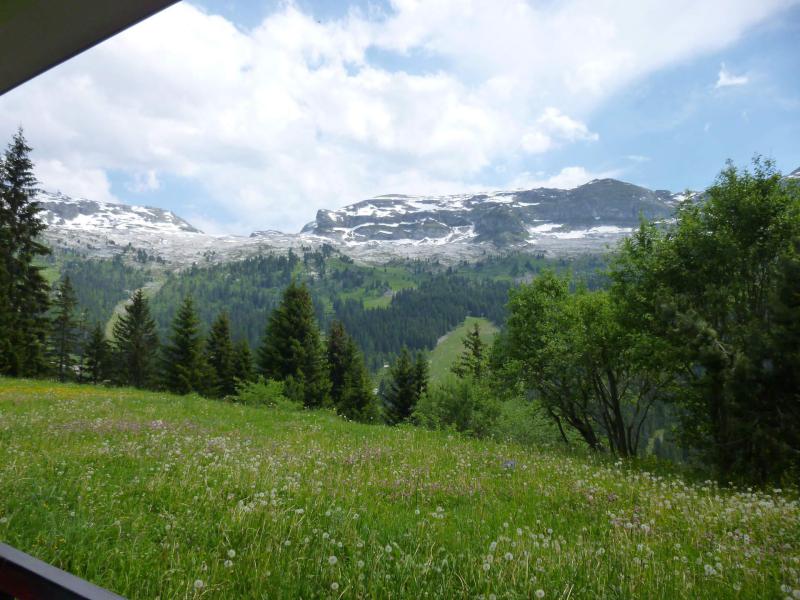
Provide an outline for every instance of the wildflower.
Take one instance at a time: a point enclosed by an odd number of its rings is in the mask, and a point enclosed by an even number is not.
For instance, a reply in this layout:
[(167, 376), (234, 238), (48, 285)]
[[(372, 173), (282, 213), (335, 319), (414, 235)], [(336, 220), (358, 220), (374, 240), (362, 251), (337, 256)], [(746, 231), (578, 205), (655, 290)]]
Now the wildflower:
[(233, 561), (229, 560), (225, 560), (224, 562), (224, 566), (227, 568), (231, 568), (233, 565)]
[(488, 572), (490, 569), (490, 563), (486, 562), (483, 565), (483, 570)]
[(360, 569), (364, 567), (365, 565), (364, 561), (363, 560), (359, 560), (358, 562), (357, 560), (357, 567)]
[(198, 579), (194, 581), (194, 588), (198, 590), (202, 589), (204, 587), (204, 583), (202, 580)]
[(338, 560), (336, 556), (335, 555), (331, 555), (328, 559), (328, 563), (332, 566), (336, 564), (337, 564)]
[(507, 552), (504, 556), (507, 561), (509, 561), (513, 560), (513, 554), (509, 552)]
[(335, 592), (336, 591), (339, 589), (339, 585), (337, 582), (333, 582), (331, 585), (331, 590)]
[(494, 552), (495, 551), (497, 546), (497, 542), (496, 541), (492, 541), (490, 545), (490, 552)]
[(545, 594), (544, 590), (540, 589), (535, 590), (535, 594), (536, 598), (540, 598), (538, 599), (544, 598)]
[(235, 550), (233, 549), (229, 549), (227, 553), (228, 557), (232, 559), (235, 558), (236, 554)]
[(390, 553), (392, 552), (392, 548), (391, 544), (387, 544), (384, 549), (386, 553)]

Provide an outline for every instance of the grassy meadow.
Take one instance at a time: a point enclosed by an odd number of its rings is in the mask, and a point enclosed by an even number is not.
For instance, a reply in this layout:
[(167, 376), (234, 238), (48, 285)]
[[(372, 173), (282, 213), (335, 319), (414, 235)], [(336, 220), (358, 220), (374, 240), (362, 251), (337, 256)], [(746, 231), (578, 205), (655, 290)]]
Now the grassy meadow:
[(479, 326), (482, 340), (488, 349), (499, 328), (485, 318), (473, 317), (467, 317), (465, 321), (442, 337), (430, 354), (430, 377), (433, 382), (439, 382), (446, 378), (451, 372), (451, 368), (461, 355), (464, 350), (463, 342), (467, 335), (473, 328), (476, 322)]
[(793, 491), (735, 491), (556, 448), (528, 448), (415, 429), (351, 424), (325, 412), (274, 410), (131, 390), (0, 379), (0, 540), (130, 598), (636, 598), (800, 598), (800, 506)]

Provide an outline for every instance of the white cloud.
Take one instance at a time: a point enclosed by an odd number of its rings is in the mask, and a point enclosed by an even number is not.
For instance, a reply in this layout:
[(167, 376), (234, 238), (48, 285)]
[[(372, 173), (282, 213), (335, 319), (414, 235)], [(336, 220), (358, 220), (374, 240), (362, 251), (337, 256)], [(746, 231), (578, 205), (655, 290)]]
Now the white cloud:
[(745, 75), (735, 75), (728, 71), (724, 63), (722, 63), (715, 86), (715, 88), (719, 88), (733, 86), (739, 86), (747, 84), (749, 82), (749, 78)]
[(595, 179), (611, 178), (620, 176), (621, 170), (612, 170), (601, 172), (592, 172), (580, 166), (570, 166), (562, 169), (557, 173), (550, 175), (541, 172), (533, 173), (523, 173), (512, 181), (510, 187), (514, 189), (531, 189), (540, 187), (564, 189), (572, 189)]
[[(484, 182), (485, 174), (506, 171), (511, 186), (524, 160), (557, 147), (599, 139), (590, 127), (592, 112), (631, 82), (668, 65), (726, 47), (754, 25), (790, 4), (792, 0), (678, 0), (668, 3), (655, 0), (568, 0), (534, 5), (524, 0), (394, 0), (389, 13), (351, 11), (344, 19), (320, 23), (288, 2), (252, 30), (244, 31), (220, 16), (210, 15), (185, 2), (172, 7), (0, 98), (0, 131), (9, 134), (22, 122), (33, 147), (43, 185), (73, 194), (113, 200), (108, 173), (117, 172), (137, 191), (157, 189), (160, 179), (183, 177), (203, 189), (212, 204), (198, 214), (226, 214), (231, 227), (297, 229), (322, 207), (334, 207), (376, 194), (401, 191), (438, 192), (495, 187), (505, 182)], [(426, 58), (432, 67), (414, 72), (384, 68), (367, 53), (371, 48)], [(558, 182), (578, 181), (576, 167), (567, 167)]]
[(111, 184), (105, 172), (99, 168), (84, 168), (73, 166), (68, 166), (56, 158), (36, 161), (36, 174), (42, 188), (48, 191), (59, 191), (74, 196), (98, 201), (115, 202), (120, 202), (111, 192)]

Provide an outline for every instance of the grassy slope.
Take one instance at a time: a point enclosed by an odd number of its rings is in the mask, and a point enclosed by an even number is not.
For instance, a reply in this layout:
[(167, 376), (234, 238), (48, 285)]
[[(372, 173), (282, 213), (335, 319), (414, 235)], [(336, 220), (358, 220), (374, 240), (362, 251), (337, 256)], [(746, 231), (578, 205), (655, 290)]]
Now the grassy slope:
[(477, 321), (481, 331), (481, 338), (486, 344), (490, 344), (498, 330), (496, 326), (484, 318), (468, 317), (463, 323), (441, 338), (435, 349), (430, 354), (431, 365), (430, 369), (431, 379), (435, 382), (443, 380), (450, 372), (450, 368), (463, 351), (463, 340)]
[[(533, 597), (541, 589), (545, 598), (781, 598), (780, 585), (800, 588), (800, 506), (785, 493), (731, 493), (575, 455), (477, 441), (414, 429), (349, 424), (325, 413), (279, 412), (198, 399), (135, 391), (0, 379), (0, 539), (123, 595), (140, 598), (333, 597)], [(509, 458), (517, 462), (513, 470), (501, 467)]]

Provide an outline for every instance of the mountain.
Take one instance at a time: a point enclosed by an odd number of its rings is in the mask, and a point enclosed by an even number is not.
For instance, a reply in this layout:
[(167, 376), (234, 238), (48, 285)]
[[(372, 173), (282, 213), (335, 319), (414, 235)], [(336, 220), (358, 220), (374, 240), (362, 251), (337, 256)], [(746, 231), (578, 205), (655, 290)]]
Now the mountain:
[(42, 219), (49, 225), (46, 235), (52, 245), (78, 250), (93, 256), (111, 256), (129, 248), (139, 249), (175, 267), (200, 261), (213, 262), (233, 260), (264, 252), (332, 245), (351, 257), (368, 262), (383, 262), (395, 258), (437, 258), (449, 263), (514, 250), (530, 251), (555, 256), (601, 251), (632, 231), (639, 223), (640, 215), (648, 219), (669, 219), (684, 195), (662, 190), (652, 190), (613, 179), (599, 179), (569, 190), (551, 188), (442, 196), (387, 195), (364, 200), (337, 210), (322, 210), (297, 234), (260, 230), (246, 237), (207, 235), (168, 210), (69, 198), (61, 194), (41, 193)]

